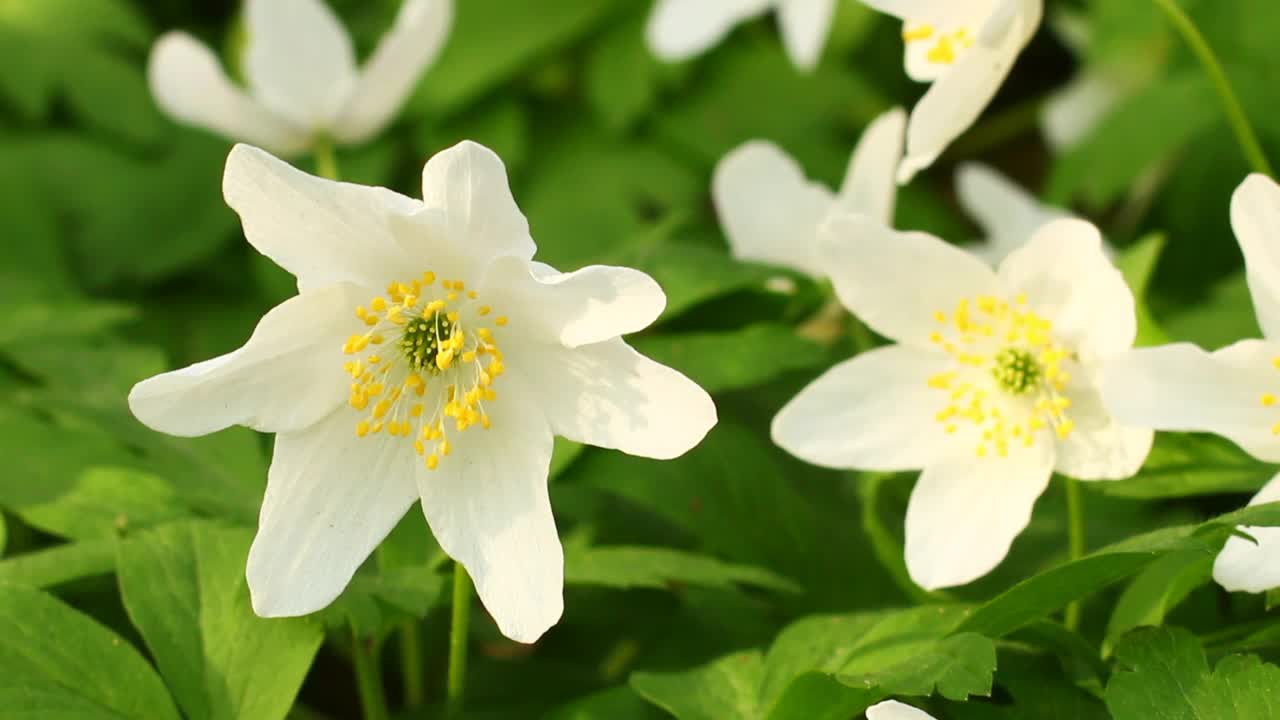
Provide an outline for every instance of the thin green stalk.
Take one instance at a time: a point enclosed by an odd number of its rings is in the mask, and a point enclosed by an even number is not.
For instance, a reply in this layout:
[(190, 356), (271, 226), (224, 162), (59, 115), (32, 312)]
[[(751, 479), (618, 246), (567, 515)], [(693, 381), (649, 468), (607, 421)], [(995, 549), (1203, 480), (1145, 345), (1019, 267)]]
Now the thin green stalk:
[(320, 136), (314, 142), (313, 153), (316, 171), (320, 176), (332, 180), (339, 180), (340, 176), (334, 144), (328, 137)]
[(420, 624), (418, 620), (411, 620), (403, 623), (399, 630), (399, 643), (405, 705), (411, 708), (419, 706), (425, 702), (424, 667), (420, 634)]
[(446, 708), (446, 718), (457, 718), (461, 716), (464, 703), (470, 611), (472, 592), (472, 583), (464, 567), (459, 563), (455, 563), (447, 683)]
[(364, 720), (388, 720), (389, 716), (383, 687), (377, 642), (371, 638), (361, 638), (353, 630), (352, 637), (353, 642), (352, 655), (360, 700)]
[(1211, 47), (1190, 18), (1174, 0), (1152, 0), (1154, 4), (1166, 14), (1170, 21), (1182, 36), (1203, 67), (1217, 91), (1239, 145), (1249, 164), (1258, 172), (1274, 177), (1274, 173), (1264, 153), (1260, 142), (1220, 62)]
[(881, 486), (892, 476), (886, 473), (867, 473), (861, 480), (858, 487), (861, 503), (863, 529), (871, 543), (874, 552), (881, 564), (905, 595), (916, 603), (926, 604), (935, 601), (929, 592), (920, 587), (911, 579), (905, 564), (903, 548), (884, 525), (878, 512), (878, 500)]
[[(1084, 504), (1082, 491), (1079, 481), (1066, 477), (1065, 482), (1068, 519), (1068, 535), (1069, 557), (1072, 562), (1084, 556), (1086, 549)], [(1064, 626), (1069, 630), (1075, 631), (1079, 626), (1081, 612), (1080, 601), (1074, 601), (1065, 608)]]

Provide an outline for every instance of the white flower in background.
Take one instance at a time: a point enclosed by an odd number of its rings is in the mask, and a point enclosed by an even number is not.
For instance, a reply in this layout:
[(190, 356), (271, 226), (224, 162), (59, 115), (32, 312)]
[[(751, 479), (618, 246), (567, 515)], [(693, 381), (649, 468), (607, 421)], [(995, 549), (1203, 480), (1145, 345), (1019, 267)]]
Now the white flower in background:
[(899, 180), (905, 184), (920, 170), (930, 166), (946, 147), (973, 124), (995, 95), (1022, 50), (1037, 31), (1043, 11), (1042, 0), (862, 0), (866, 5), (903, 20), (906, 72), (912, 79), (933, 84), (912, 111), (907, 134), (906, 156), (899, 170)]
[(368, 140), (389, 124), (420, 77), (442, 49), (452, 22), (453, 0), (405, 0), (392, 29), (385, 35), (363, 68), (357, 69), (351, 39), (324, 0), (246, 0), (244, 25), (248, 36), (244, 67), (248, 90), (234, 86), (211, 50), (186, 33), (168, 32), (153, 47), (148, 70), (150, 85), (159, 107), (179, 121), (270, 149), (278, 154), (296, 154), (307, 150), (322, 135), (344, 145)]
[(894, 700), (889, 700), (874, 705), (866, 710), (867, 720), (936, 720), (933, 716), (921, 710)]
[[(1105, 404), (1124, 421), (1162, 430), (1211, 432), (1225, 437), (1262, 462), (1280, 463), (1280, 241), (1280, 187), (1263, 175), (1251, 175), (1234, 193), (1231, 209), (1232, 225), (1244, 255), (1250, 292), (1264, 340), (1244, 340), (1211, 353), (1187, 342), (1135, 350), (1114, 360), (1103, 387)], [(1280, 528), (1245, 527), (1259, 544), (1235, 537), (1230, 538), (1214, 565), (1214, 579), (1230, 591), (1260, 592), (1280, 586)], [(1280, 476), (1273, 478), (1249, 504), (1280, 501)]]
[(750, 141), (726, 155), (717, 166), (713, 177), (712, 194), (717, 214), (728, 239), (732, 254), (737, 258), (787, 267), (820, 279), (828, 274), (818, 251), (818, 229), (825, 218), (835, 210), (864, 214), (890, 227), (892, 223), (896, 193), (895, 172), (901, 157), (907, 114), (897, 108), (882, 115), (868, 126), (854, 151), (838, 195), (822, 185), (807, 179), (799, 165), (779, 147), (766, 141)]
[(417, 500), (443, 550), (467, 568), (486, 607), (508, 638), (530, 643), (557, 621), (562, 611), (563, 557), (547, 494), (553, 435), (655, 459), (677, 457), (698, 443), (717, 419), (711, 397), (684, 376), (637, 353), (619, 337), (650, 325), (665, 307), (665, 294), (649, 276), (628, 268), (592, 266), (566, 275), (531, 259), (536, 249), (525, 218), (513, 200), (502, 163), (491, 151), (468, 141), (435, 156), (424, 166), (422, 202), (379, 188), (334, 182), (306, 175), (255, 147), (236, 146), (228, 160), (224, 182), (226, 201), (240, 216), (250, 244), (297, 277), (299, 294), (266, 313), (246, 345), (231, 353), (140, 382), (130, 394), (130, 409), (149, 427), (179, 436), (203, 435), (236, 424), (277, 434), (258, 531), (248, 559), (247, 574), (255, 610), (262, 616), (292, 616), (316, 611), (337, 597), (362, 562)]
[(831, 219), (822, 230), (822, 254), (840, 301), (874, 331), (898, 343), (863, 353), (830, 369), (785, 406), (773, 421), (773, 440), (805, 461), (832, 468), (893, 472), (922, 469), (906, 514), (906, 564), (913, 580), (928, 590), (962, 584), (986, 574), (1004, 558), (1014, 538), (1027, 526), (1033, 506), (1055, 471), (1081, 480), (1126, 478), (1140, 467), (1150, 449), (1152, 431), (1121, 427), (1104, 411), (1096, 387), (1106, 359), (1131, 347), (1136, 333), (1134, 299), (1119, 272), (1103, 254), (1098, 230), (1081, 220), (1059, 220), (1043, 227), (995, 271), (976, 257), (927, 234), (895, 232), (868, 218), (845, 214)]
[(827, 38), (834, 15), (836, 0), (657, 0), (648, 21), (646, 35), (649, 46), (656, 56), (666, 61), (681, 61), (695, 57), (719, 43), (736, 25), (759, 16), (770, 10), (776, 11), (785, 48), (794, 65), (803, 70), (810, 70), (816, 66)]
[[(1040, 227), (1054, 220), (1072, 217), (1066, 211), (1041, 204), (1035, 197), (993, 169), (981, 164), (966, 163), (957, 170), (956, 189), (959, 203), (984, 231), (985, 237), (981, 245), (968, 249), (991, 265), (997, 265), (1014, 250), (1022, 246)], [(1104, 247), (1110, 256), (1110, 249)]]

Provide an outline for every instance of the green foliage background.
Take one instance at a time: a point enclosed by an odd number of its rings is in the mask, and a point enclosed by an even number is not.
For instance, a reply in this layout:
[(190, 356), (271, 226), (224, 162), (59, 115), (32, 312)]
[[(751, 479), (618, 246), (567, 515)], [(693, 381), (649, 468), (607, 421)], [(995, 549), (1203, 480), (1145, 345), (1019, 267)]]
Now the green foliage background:
[[(825, 302), (825, 290), (798, 276), (795, 295), (768, 292), (764, 282), (781, 271), (731, 261), (709, 204), (709, 173), (723, 154), (748, 138), (770, 138), (794, 154), (812, 176), (834, 185), (864, 124), (894, 103), (910, 106), (921, 91), (902, 76), (898, 25), (851, 0), (843, 0), (821, 67), (806, 76), (791, 69), (769, 20), (752, 21), (699, 61), (667, 67), (652, 59), (642, 39), (649, 3), (638, 0), (460, 0), (450, 43), (391, 130), (375, 142), (338, 154), (345, 178), (413, 193), (423, 160), (464, 137), (490, 145), (505, 159), (543, 259), (565, 270), (596, 262), (636, 266), (657, 278), (670, 297), (666, 314), (635, 342), (646, 353), (685, 372), (716, 395), (722, 422), (696, 451), (663, 463), (561, 444), (550, 486), (567, 553), (565, 619), (534, 647), (512, 644), (476, 609), (468, 718), (848, 719), (893, 694), (947, 719), (1280, 718), (1280, 624), (1268, 598), (1226, 594), (1208, 580), (1213, 555), (1236, 523), (1280, 525), (1274, 507), (1225, 518), (1275, 473), (1222, 440), (1162, 435), (1145, 470), (1133, 480), (1085, 485), (1090, 556), (1067, 564), (1063, 488), (1056, 479), (1006, 561), (986, 579), (950, 592), (926, 594), (904, 579), (901, 522), (913, 477), (829, 472), (799, 463), (769, 443), (767, 422), (788, 397), (858, 345), (846, 335), (828, 347), (794, 332)], [(129, 416), (124, 396), (135, 381), (239, 346), (264, 310), (293, 292), (290, 278), (248, 248), (219, 190), (228, 141), (174, 125), (154, 107), (145, 83), (146, 52), (160, 31), (179, 27), (203, 37), (234, 67), (241, 38), (236, 3), (189, 0), (0, 0), (0, 616), (0, 707), (24, 717), (210, 718), (357, 717), (351, 648), (377, 649), (393, 710), (407, 718), (440, 716), (448, 615), (447, 566), (419, 513), (412, 512), (334, 606), (310, 619), (263, 621), (251, 613), (242, 572), (265, 477), (270, 440), (240, 428), (189, 441), (149, 432)], [(1075, 58), (1046, 25), (1036, 37), (986, 118), (901, 195), (897, 224), (965, 242), (978, 233), (953, 202), (952, 171), (957, 161), (983, 160), (1095, 220), (1118, 247), (1129, 280), (1146, 295), (1143, 338), (1190, 340), (1211, 348), (1258, 335), (1227, 215), (1229, 194), (1248, 172), (1203, 72), (1149, 2), (1047, 0), (1047, 11), (1079, 10), (1093, 27), (1087, 52)], [(1183, 4), (1219, 52), (1272, 159), (1280, 159), (1280, 5), (1271, 0), (1188, 0)], [(1145, 67), (1141, 84), (1077, 148), (1053, 158), (1035, 124), (1042, 100), (1082, 68), (1128, 70)], [(332, 0), (366, 54), (398, 9), (395, 0)], [(425, 702), (417, 705), (403, 658), (406, 641), (421, 649)], [(1059, 612), (1072, 600), (1084, 600), (1082, 632), (1066, 631)]]

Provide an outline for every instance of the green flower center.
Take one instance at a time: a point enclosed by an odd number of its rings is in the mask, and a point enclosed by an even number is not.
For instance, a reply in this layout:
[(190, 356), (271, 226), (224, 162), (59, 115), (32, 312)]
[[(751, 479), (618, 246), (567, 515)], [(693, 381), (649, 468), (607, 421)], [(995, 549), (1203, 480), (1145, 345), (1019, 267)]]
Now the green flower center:
[(1024, 395), (1038, 387), (1043, 379), (1043, 371), (1038, 361), (1031, 351), (1019, 348), (1004, 348), (996, 354), (991, 372), (999, 387), (1012, 395)]
[(407, 323), (397, 344), (398, 348), (412, 370), (437, 375), (442, 371), (436, 363), (442, 348), (450, 347), (455, 325), (441, 312), (434, 312), (429, 317), (413, 319)]

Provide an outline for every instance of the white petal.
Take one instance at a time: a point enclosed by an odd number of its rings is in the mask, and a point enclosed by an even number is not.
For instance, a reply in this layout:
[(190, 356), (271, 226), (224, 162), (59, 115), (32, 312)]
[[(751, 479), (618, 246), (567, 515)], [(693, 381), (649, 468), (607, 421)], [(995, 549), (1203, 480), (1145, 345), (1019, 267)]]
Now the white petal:
[(665, 61), (679, 61), (691, 58), (718, 44), (735, 25), (764, 12), (776, 0), (657, 0), (646, 27), (646, 38), (650, 48), (656, 56)]
[(268, 432), (284, 432), (302, 429), (326, 416), (346, 398), (348, 381), (343, 371), (342, 342), (360, 325), (353, 313), (354, 306), (363, 301), (362, 292), (352, 285), (335, 285), (291, 298), (264, 315), (246, 344), (231, 353), (144, 380), (133, 387), (128, 400), (133, 415), (150, 428), (173, 435), (200, 436), (237, 424)]
[(971, 254), (924, 233), (895, 231), (868, 217), (835, 213), (820, 230), (820, 247), (823, 259), (841, 302), (876, 332), (905, 344), (930, 348), (929, 336), (936, 328), (935, 313), (951, 311), (961, 299), (984, 295), (1000, 295), (996, 273)]
[(1123, 423), (1167, 431), (1211, 432), (1228, 438), (1255, 457), (1266, 462), (1280, 462), (1280, 439), (1271, 430), (1280, 419), (1280, 406), (1266, 407), (1260, 402), (1264, 393), (1280, 394), (1280, 372), (1271, 365), (1274, 359), (1280, 357), (1280, 345), (1256, 340), (1245, 340), (1210, 354), (1193, 345), (1184, 343), (1134, 350), (1111, 359), (1106, 366), (1102, 386), (1102, 397), (1108, 410)]
[(1004, 559), (1013, 540), (1028, 524), (1034, 504), (1047, 485), (1054, 465), (1053, 445), (1042, 438), (1027, 449), (1015, 443), (1008, 457), (966, 455), (935, 463), (924, 469), (911, 495), (906, 516), (906, 562), (910, 576), (919, 586), (930, 590), (964, 584), (987, 574)]
[(547, 484), (553, 437), (539, 409), (513, 388), (500, 389), (498, 399), (487, 406), (493, 425), (488, 431), (478, 428), (455, 434), (453, 454), (443, 459), (435, 472), (421, 468), (416, 475), (424, 513), (438, 542), (448, 555), (466, 567), (484, 605), (504, 635), (519, 642), (532, 643), (560, 619), (563, 609), (563, 555), (550, 505)]
[(161, 37), (153, 47), (148, 65), (148, 80), (153, 95), (160, 108), (179, 121), (215, 132), (233, 140), (240, 140), (267, 147), (278, 153), (291, 154), (303, 151), (309, 142), (308, 133), (262, 107), (230, 82), (217, 58), (207, 47), (185, 33), (171, 32)]
[(869, 707), (866, 711), (867, 720), (936, 720), (931, 715), (914, 707), (892, 700), (888, 700)]
[(361, 70), (353, 89), (336, 121), (334, 132), (338, 139), (348, 144), (366, 141), (389, 124), (421, 76), (434, 61), (445, 44), (453, 21), (453, 0), (405, 0), (391, 30), (385, 35)]
[(1066, 438), (1058, 441), (1058, 450), (1055, 469), (1058, 473), (1081, 480), (1112, 480), (1128, 478), (1140, 469), (1151, 449), (1154, 433), (1151, 429), (1122, 425), (1106, 411), (1098, 390), (1092, 382), (1078, 382), (1084, 378), (1077, 378), (1077, 382), (1069, 384), (1064, 394), (1072, 402), (1067, 414), (1074, 424), (1074, 429)]
[(407, 273), (411, 278), (422, 271), (402, 248), (405, 219), (422, 209), (420, 203), (386, 189), (341, 183), (311, 176), (256, 148), (238, 144), (228, 157), (223, 184), (225, 200), (240, 216), (246, 238), (260, 252), (297, 277), (300, 290), (346, 281), (377, 288)]
[(867, 351), (835, 366), (804, 389), (781, 410), (772, 422), (772, 439), (777, 445), (807, 462), (836, 469), (861, 469), (879, 471), (902, 471), (922, 468), (948, 452), (942, 425), (935, 420), (936, 413), (947, 405), (946, 396), (928, 386), (927, 379), (952, 367), (948, 357), (940, 353), (897, 345)]
[(904, 20), (933, 20), (940, 17), (945, 17), (948, 12), (953, 11), (957, 4), (956, 0), (862, 0), (863, 4), (876, 10)]
[(502, 332), (517, 333), (536, 342), (557, 343), (570, 348), (599, 342), (642, 330), (656, 320), (665, 307), (666, 298), (660, 286), (647, 274), (630, 268), (606, 266), (590, 266), (571, 273), (561, 273), (544, 264), (507, 256), (493, 262), (483, 280), (480, 292), (486, 303), (492, 304), (494, 314), (508, 317), (509, 325)]
[(636, 352), (619, 338), (570, 350), (551, 346), (521, 346), (508, 353), (508, 363), (545, 414), (555, 433), (568, 439), (644, 457), (667, 459), (678, 457), (697, 445), (718, 420), (715, 405), (707, 393), (685, 376)]
[(246, 30), (248, 34), (245, 62), (245, 72), (253, 95), (266, 106), (300, 126), (314, 130), (327, 130), (355, 84), (356, 72), (354, 54), (350, 38), (340, 22), (323, 0), (248, 0), (246, 7)]
[(893, 226), (896, 192), (896, 171), (902, 157), (907, 115), (900, 107), (880, 115), (864, 132), (851, 158), (838, 198), (841, 208), (852, 212), (865, 214), (889, 227)]
[(1253, 174), (1246, 179), (1234, 193), (1231, 206), (1231, 223), (1245, 258), (1247, 277), (1258, 321), (1265, 337), (1280, 340), (1280, 186), (1262, 174)]
[(1086, 70), (1079, 74), (1065, 87), (1048, 98), (1042, 111), (1042, 123), (1045, 137), (1052, 149), (1058, 153), (1064, 152), (1079, 143), (1115, 105), (1121, 96), (1121, 89), (1107, 75)]
[(993, 169), (976, 163), (967, 163), (958, 168), (956, 188), (959, 203), (985, 232), (986, 246), (977, 252), (992, 265), (1000, 264), (1009, 253), (1025, 244), (1042, 226), (1053, 220), (1069, 217), (1067, 212), (1058, 209), (1044, 206), (1032, 195)]
[(1078, 353), (1087, 364), (1093, 359), (1120, 352), (1132, 347), (1136, 334), (1135, 300), (1121, 273), (1106, 257), (1099, 232), (1094, 226), (1082, 220), (1064, 219), (1043, 226), (1026, 244), (1009, 255), (999, 268), (1000, 277), (1012, 293), (1025, 293), (1030, 308), (1052, 323), (1054, 338)]
[[(1230, 537), (1215, 561), (1213, 569), (1213, 579), (1227, 590), (1260, 593), (1280, 586), (1280, 528), (1247, 526), (1240, 528), (1257, 540), (1257, 544), (1238, 537)], [(1276, 476), (1249, 502), (1250, 506), (1280, 501), (1280, 476)]]
[(246, 572), (255, 612), (264, 617), (296, 616), (313, 612), (330, 604), (348, 584), (352, 575), (418, 498), (413, 479), (419, 460), (407, 443), (382, 434), (357, 439), (354, 430), (359, 414), (343, 406), (312, 427), (296, 432), (278, 433), (259, 520), (259, 528), (248, 557)]
[(778, 0), (777, 9), (784, 45), (793, 64), (804, 70), (810, 70), (816, 66), (829, 33), (835, 9), (835, 0)]
[(734, 257), (788, 267), (818, 278), (826, 274), (816, 252), (818, 227), (833, 204), (831, 192), (820, 184), (806, 179), (800, 166), (777, 146), (764, 141), (751, 141), (730, 152), (717, 164), (712, 183), (712, 195), (719, 219)]
[(433, 156), (423, 168), (423, 198), (426, 206), (441, 211), (454, 242), (464, 247), (474, 263), (482, 267), (495, 257), (512, 256), (527, 260), (533, 256), (536, 247), (530, 235), (527, 220), (517, 205), (511, 192), (505, 168), (501, 160), (492, 150), (471, 141), (464, 141)]

